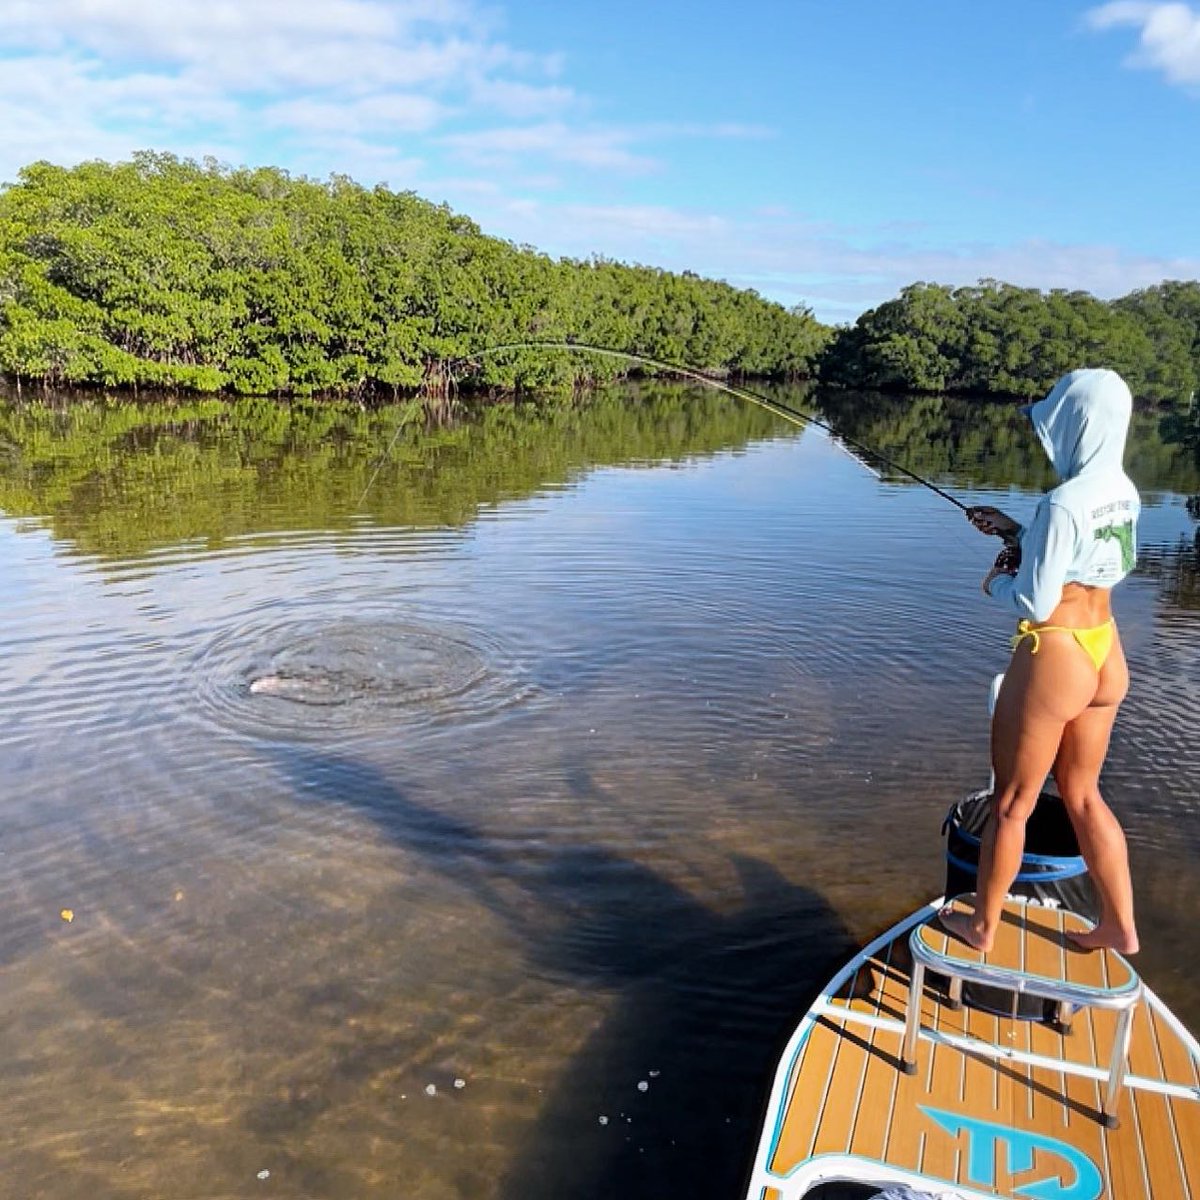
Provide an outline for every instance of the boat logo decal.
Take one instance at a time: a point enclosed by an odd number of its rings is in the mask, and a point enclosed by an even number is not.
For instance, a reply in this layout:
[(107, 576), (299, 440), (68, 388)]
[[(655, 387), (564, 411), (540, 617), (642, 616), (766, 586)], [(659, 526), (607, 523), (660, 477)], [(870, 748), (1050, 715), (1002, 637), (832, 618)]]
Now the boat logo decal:
[(1104, 1189), (1102, 1174), (1092, 1160), (1077, 1148), (1052, 1137), (921, 1105), (923, 1111), (952, 1136), (967, 1132), (967, 1172), (969, 1182), (989, 1187), (995, 1186), (997, 1152), (1000, 1145), (1006, 1146), (1008, 1173), (1016, 1175), (1033, 1169), (1035, 1149), (1055, 1156), (1063, 1162), (1062, 1172), (1015, 1188), (1014, 1195), (1034, 1200), (1098, 1200)]

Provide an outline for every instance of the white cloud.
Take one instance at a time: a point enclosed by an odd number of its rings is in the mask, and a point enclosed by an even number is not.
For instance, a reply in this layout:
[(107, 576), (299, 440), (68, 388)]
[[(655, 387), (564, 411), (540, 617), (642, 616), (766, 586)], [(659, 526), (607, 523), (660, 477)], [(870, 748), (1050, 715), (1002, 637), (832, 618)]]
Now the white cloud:
[(478, 79), (470, 84), (471, 98), (475, 103), (504, 117), (520, 119), (538, 117), (567, 110), (577, 104), (577, 98), (572, 89), (560, 86), (538, 86), (512, 80)]
[(447, 135), (442, 141), (465, 160), (478, 166), (516, 171), (528, 157), (599, 170), (610, 170), (630, 174), (643, 174), (661, 169), (662, 163), (658, 158), (635, 152), (633, 147), (639, 143), (662, 142), (684, 138), (759, 140), (774, 135), (767, 127), (729, 123), (702, 124), (684, 123), (649, 123), (623, 128), (605, 128), (573, 126), (561, 121), (548, 121), (537, 124), (504, 127)]
[(1116, 0), (1089, 11), (1086, 19), (1093, 29), (1103, 30), (1119, 26), (1131, 26), (1140, 29), (1138, 50), (1127, 59), (1128, 65), (1160, 71), (1170, 83), (1187, 86), (1200, 84), (1200, 13), (1186, 3), (1153, 3), (1140, 0)]
[(6, 60), (0, 70), (0, 99), (25, 107), (32, 118), (39, 114), (52, 114), (58, 119), (91, 115), (133, 122), (145, 120), (149, 125), (233, 121), (241, 111), (236, 103), (194, 79), (177, 79), (144, 71), (115, 76), (104, 73), (99, 63), (45, 56)]
[(640, 173), (656, 169), (658, 164), (654, 159), (633, 153), (627, 145), (636, 137), (631, 131), (611, 129), (579, 129), (560, 122), (547, 122), (535, 125), (513, 126), (447, 135), (442, 142), (469, 161), (481, 166), (514, 169), (522, 158), (534, 156), (541, 160), (563, 163), (595, 169)]
[(262, 111), (262, 120), (268, 126), (294, 129), (312, 134), (402, 131), (422, 131), (433, 127), (444, 113), (443, 106), (429, 97), (399, 93), (352, 98), (341, 103), (310, 98), (285, 101), (270, 105)]
[(392, 42), (420, 24), (459, 29), (472, 23), (471, 7), (451, 0), (386, 3), (375, 0), (233, 0), (177, 0), (167, 5), (158, 0), (17, 0), (0, 9), (0, 31), (9, 47), (63, 48), (75, 44), (117, 62), (147, 56), (180, 63), (209, 62), (237, 45), (281, 41), (293, 45), (326, 41)]
[(687, 212), (665, 206), (631, 205), (596, 206), (568, 205), (562, 209), (563, 219), (574, 226), (587, 229), (607, 241), (614, 235), (651, 242), (658, 241), (684, 242), (726, 235), (731, 228), (728, 219), (708, 214)]
[(561, 68), (557, 55), (537, 56), (515, 50), (489, 36), (491, 21), (471, 0), (170, 0), (8, 0), (0, 9), (0, 42), (10, 51), (54, 52), (101, 59), (112, 67), (139, 69), (150, 61), (161, 73), (200, 75), (214, 88), (257, 94), (330, 88), (349, 93), (381, 88), (411, 89), (425, 85), (450, 86), (465, 76), (483, 78), (502, 70), (551, 76)]
[(373, 172), (382, 160), (402, 168), (407, 186), (416, 186), (422, 159), (449, 154), (502, 175), (507, 169), (552, 188), (559, 170), (632, 176), (658, 171), (661, 163), (637, 144), (685, 137), (752, 138), (765, 135), (755, 126), (645, 124), (636, 129), (580, 123), (589, 101), (560, 79), (568, 62), (560, 52), (528, 53), (497, 37), (499, 16), (476, 0), (103, 0), (0, 0), (0, 179), (11, 179), (22, 165), (38, 157), (67, 163), (88, 157), (123, 157), (136, 148), (165, 148), (181, 153), (210, 153), (234, 162), (266, 161), (315, 174)]
[(102, 74), (97, 64), (42, 55), (4, 61), (0, 70), (0, 182), (14, 180), (19, 168), (41, 158), (68, 164), (90, 158), (123, 159), (139, 148), (170, 142), (171, 148), (182, 155), (236, 157), (236, 142), (218, 133), (203, 133), (206, 127), (219, 130), (236, 126), (239, 106), (194, 80), (175, 80), (159, 75), (139, 73), (113, 77)]

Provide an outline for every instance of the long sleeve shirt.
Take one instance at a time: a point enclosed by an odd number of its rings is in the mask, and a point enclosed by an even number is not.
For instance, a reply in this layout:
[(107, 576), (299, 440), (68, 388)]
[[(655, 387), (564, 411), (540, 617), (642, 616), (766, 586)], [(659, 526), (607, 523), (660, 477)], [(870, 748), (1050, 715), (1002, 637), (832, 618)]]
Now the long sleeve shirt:
[(1114, 371), (1089, 369), (1065, 375), (1045, 399), (1030, 407), (1029, 415), (1052, 463), (1063, 482), (1041, 500), (1030, 524), (1020, 530), (1021, 564), (1016, 576), (997, 576), (989, 586), (989, 594), (1016, 615), (1044, 623), (1061, 601), (1064, 584), (1072, 582), (1110, 588), (1123, 579), (1136, 564), (1136, 529), (1141, 506), (1137, 491), (1121, 466), (1132, 403), (1128, 388)]

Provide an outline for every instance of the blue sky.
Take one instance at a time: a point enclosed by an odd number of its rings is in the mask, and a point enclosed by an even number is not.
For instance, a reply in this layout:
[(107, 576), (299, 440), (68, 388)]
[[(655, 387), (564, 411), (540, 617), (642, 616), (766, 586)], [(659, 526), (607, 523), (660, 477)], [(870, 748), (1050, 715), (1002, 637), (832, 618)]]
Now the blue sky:
[(848, 320), (917, 279), (961, 284), (992, 276), (1028, 286), (1081, 288), (1110, 297), (1167, 278), (1199, 278), (1200, 3), (917, 0), (765, 0), (635, 3), (624, 0), (5, 0), (0, 7), (0, 180), (39, 157), (65, 163), (152, 148), (240, 163), (271, 164), (323, 178), (333, 171), (447, 202), (492, 233), (558, 255), (600, 255), (721, 277), (786, 303), (807, 302), (826, 321)]

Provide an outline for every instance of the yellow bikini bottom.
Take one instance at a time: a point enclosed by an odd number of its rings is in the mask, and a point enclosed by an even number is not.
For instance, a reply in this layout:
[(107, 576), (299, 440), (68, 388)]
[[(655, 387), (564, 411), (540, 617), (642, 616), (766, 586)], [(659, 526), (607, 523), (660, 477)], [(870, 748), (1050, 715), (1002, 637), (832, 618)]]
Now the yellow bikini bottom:
[(1078, 644), (1088, 654), (1097, 670), (1101, 669), (1109, 654), (1113, 643), (1115, 628), (1114, 622), (1111, 618), (1101, 625), (1089, 628), (1074, 628), (1048, 625), (1034, 626), (1030, 619), (1019, 620), (1016, 633), (1011, 640), (1014, 651), (1020, 643), (1028, 637), (1031, 641), (1031, 654), (1036, 654), (1040, 646), (1040, 635), (1046, 631), (1070, 633)]

